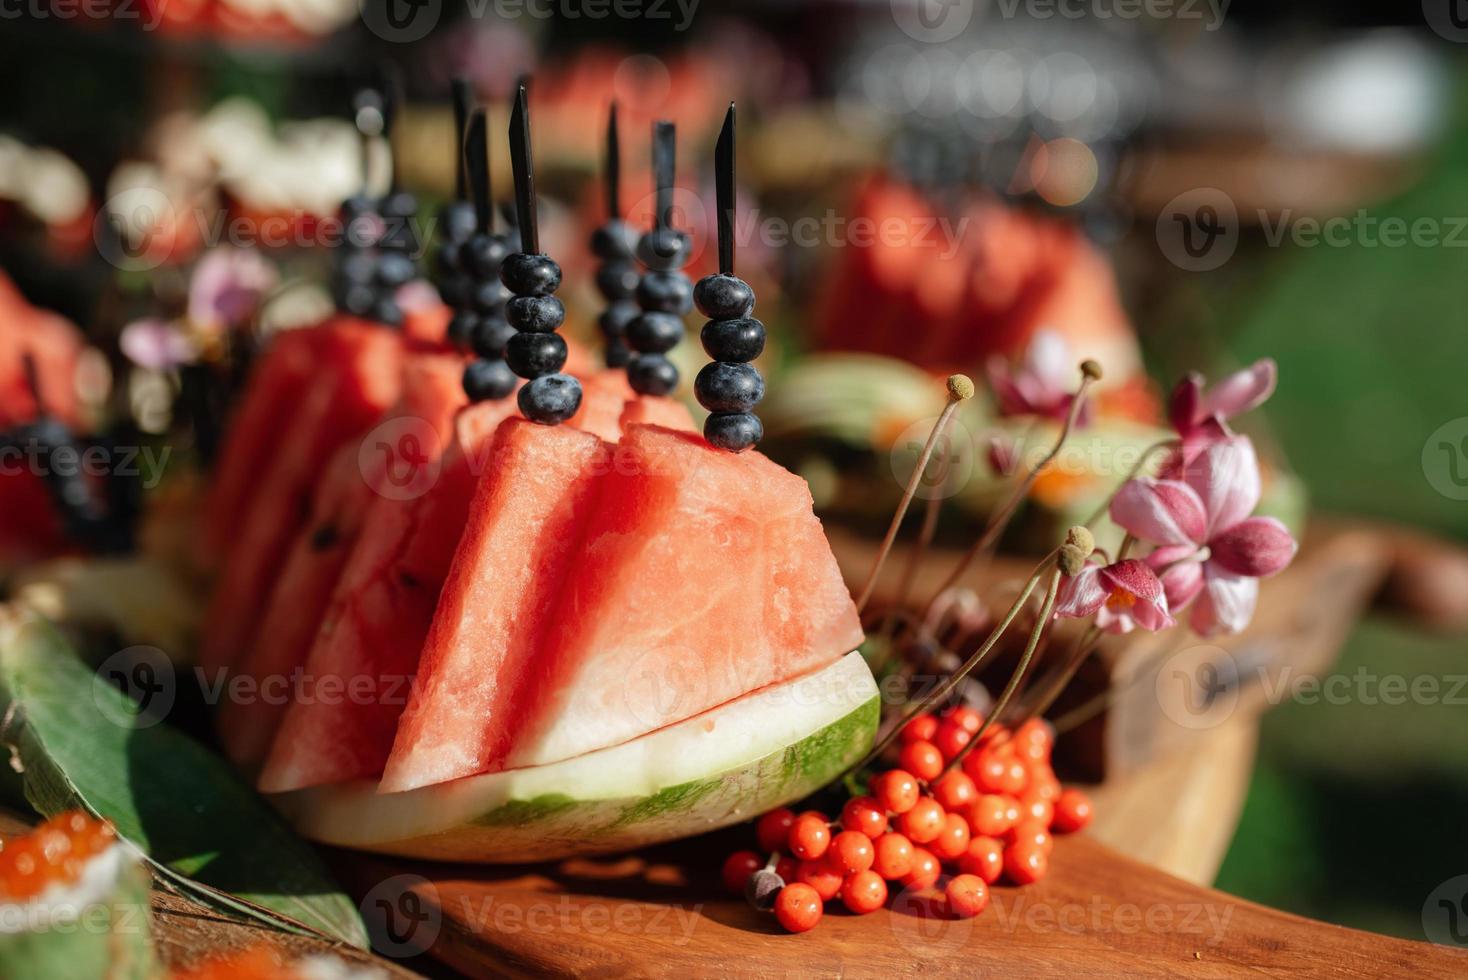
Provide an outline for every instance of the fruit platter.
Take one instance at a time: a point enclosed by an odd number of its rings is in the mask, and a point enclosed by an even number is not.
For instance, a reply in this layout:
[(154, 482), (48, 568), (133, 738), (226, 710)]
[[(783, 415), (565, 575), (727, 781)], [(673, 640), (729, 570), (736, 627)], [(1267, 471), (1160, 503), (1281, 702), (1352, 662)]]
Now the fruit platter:
[[(740, 109), (725, 93), (687, 125), (599, 96), (602, 61), (500, 87), (466, 76), (441, 79), (432, 107), (410, 106), (392, 67), (352, 92), (349, 125), (317, 129), (323, 156), (358, 169), (337, 215), (295, 215), (292, 231), (335, 229), (308, 284), (266, 247), (193, 241), (174, 201), (204, 195), (254, 222), (266, 213), (194, 172), (176, 197), (96, 233), (123, 273), (107, 294), (117, 322), (84, 330), (0, 278), (0, 837), (0, 978), (899, 975), (1465, 975), (1464, 943), (1391, 938), (1278, 911), (1210, 888), (1239, 817), (1260, 717), (1298, 673), (1328, 673), (1357, 618), (1392, 599), (1419, 621), (1462, 625), (1462, 603), (1414, 583), (1464, 576), (1463, 555), (1379, 523), (1313, 514), (1286, 452), (1259, 419), (1286, 378), (1273, 357), (1150, 379), (1109, 258), (1071, 216), (969, 188), (934, 190), (910, 162), (872, 170), (848, 188), (858, 220), (907, 230), (959, 214), (977, 230), (951, 255), (911, 243), (842, 249), (798, 300), (781, 250), (751, 237)], [(728, 64), (679, 72), (685, 102), (739, 75)], [(221, 116), (171, 131), (202, 154)], [(446, 160), (436, 207), (407, 186)], [(132, 184), (97, 210), (114, 217)]]

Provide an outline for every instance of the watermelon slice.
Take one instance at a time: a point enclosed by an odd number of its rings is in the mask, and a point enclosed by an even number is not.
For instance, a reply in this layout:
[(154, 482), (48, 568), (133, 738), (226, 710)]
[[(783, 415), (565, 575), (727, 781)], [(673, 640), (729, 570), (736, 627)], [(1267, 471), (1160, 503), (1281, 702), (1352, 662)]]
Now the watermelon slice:
[(580, 407), (569, 423), (579, 429), (592, 433), (609, 442), (616, 442), (621, 436), (620, 418), (628, 401), (638, 397), (629, 384), (624, 370), (617, 368), (606, 368), (580, 378), (583, 393)]
[[(250, 428), (239, 435), (244, 446), (258, 442), (257, 459), (239, 475), (222, 470), (218, 479), (244, 481), (248, 495), (231, 525), (234, 541), (206, 615), (210, 626), (203, 639), (200, 661), (207, 671), (233, 665), (250, 641), (295, 534), (309, 516), (312, 493), (324, 460), (329, 460), (337, 448), (370, 427), (397, 397), (400, 381), (401, 344), (395, 333), (355, 321), (322, 327), (321, 347), (310, 350), (315, 363), (309, 385), (291, 395), (276, 393), (275, 397), (286, 398), (287, 417), (262, 433)], [(242, 417), (250, 422), (271, 414), (262, 410)]]
[[(395, 498), (400, 489), (389, 484), (389, 455), (373, 452), (356, 438), (338, 449), (316, 489), (311, 519), (298, 532), (255, 637), (233, 672), (252, 680), (239, 696), (221, 702), (218, 725), (227, 754), (238, 764), (256, 763), (264, 756), (279, 720), (289, 702), (290, 675), (305, 662), (343, 568), (374, 500), (385, 494)], [(404, 363), (402, 398), (373, 432), (392, 436), (392, 420), (405, 422), (400, 438), (416, 440), (423, 455), (412, 473), (403, 473), (410, 481), (431, 478), (445, 436), (453, 431), (453, 415), (465, 400), (461, 384), (462, 358), (441, 354), (411, 354)], [(402, 502), (402, 506), (415, 506), (428, 495)]]
[(496, 437), (493, 454), (499, 465), (492, 479), (481, 480), (422, 653), (418, 683), (397, 731), (382, 783), (385, 792), (407, 789), (481, 772), (504, 753), (517, 720), (517, 702), (501, 695), (506, 679), (528, 676), (535, 643), (551, 613), (557, 588), (575, 560), (581, 533), (609, 460), (605, 444), (593, 434), (566, 427), (542, 428), (520, 418), (504, 422)]
[(619, 422), (619, 429), (626, 431), (633, 425), (658, 425), (666, 428), (689, 432), (700, 431), (688, 409), (683, 403), (669, 397), (651, 396), (638, 396), (625, 403)]
[(853, 653), (813, 674), (757, 691), (674, 725), (606, 749), (550, 765), (472, 776), (405, 792), (383, 794), (372, 780), (306, 789), (274, 800), (304, 836), (323, 843), (415, 858), (492, 863), (543, 861), (574, 854), (618, 852), (724, 827), (801, 798), (827, 784), (866, 752), (876, 731), (880, 706), (878, 689), (861, 655)]
[(488, 760), (491, 769), (542, 765), (610, 746), (677, 722), (756, 689), (824, 667), (861, 644), (862, 634), (856, 612), (812, 505), (806, 482), (756, 452), (734, 455), (712, 449), (700, 436), (649, 426), (634, 426), (624, 435), (588, 525), (578, 559), (562, 585), (558, 609), (524, 676), (501, 680), (488, 716), (515, 720), (509, 736), (490, 739), (508, 748)]

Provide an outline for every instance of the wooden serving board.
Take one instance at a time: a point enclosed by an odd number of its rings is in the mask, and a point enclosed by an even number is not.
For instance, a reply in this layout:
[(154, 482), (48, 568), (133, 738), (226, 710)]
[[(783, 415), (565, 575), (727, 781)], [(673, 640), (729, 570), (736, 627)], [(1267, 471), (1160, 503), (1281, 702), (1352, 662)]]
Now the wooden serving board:
[(896, 895), (889, 908), (858, 918), (833, 902), (813, 932), (786, 935), (773, 918), (722, 892), (716, 875), (726, 853), (748, 843), (743, 835), (724, 833), (621, 858), (571, 860), (552, 865), (502, 869), (401, 862), (342, 854), (336, 862), (350, 889), (383, 895), (386, 883), (399, 883), (400, 923), (415, 923), (397, 938), (431, 944), (432, 956), (472, 977), (944, 977), (1173, 977), (1300, 976), (1460, 978), (1468, 975), (1468, 951), (1384, 937), (1299, 918), (1182, 881), (1117, 854), (1082, 834), (1057, 841), (1047, 878), (1026, 888), (996, 887), (988, 910), (976, 919), (959, 921), (944, 918), (932, 892)]

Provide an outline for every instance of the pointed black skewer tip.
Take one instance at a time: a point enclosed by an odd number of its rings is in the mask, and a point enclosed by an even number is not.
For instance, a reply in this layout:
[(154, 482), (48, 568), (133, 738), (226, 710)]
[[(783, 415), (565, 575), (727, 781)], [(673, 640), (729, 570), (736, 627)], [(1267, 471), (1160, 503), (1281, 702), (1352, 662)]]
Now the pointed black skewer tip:
[(671, 226), (676, 156), (676, 128), (674, 123), (667, 121), (658, 121), (654, 127), (652, 153), (656, 198), (655, 227), (660, 230), (666, 230)]
[(731, 101), (715, 149), (715, 166), (719, 272), (726, 275), (734, 275), (735, 247), (733, 230), (735, 203), (735, 104)]
[(473, 107), (473, 93), (469, 81), (462, 77), (457, 77), (451, 82), (456, 144), (458, 148), (455, 172), (455, 199), (464, 201), (469, 195), (467, 170), (464, 150), (469, 117)]
[(510, 117), (509, 136), (516, 197), (517, 222), (521, 240), (521, 251), (530, 254), (540, 254), (538, 234), (527, 90), (523, 80), (518, 86)]
[(607, 213), (609, 222), (619, 220), (621, 216), (619, 196), (620, 172), (620, 154), (617, 113), (617, 104), (614, 99), (610, 105), (605, 141), (604, 177)]
[(484, 108), (475, 108), (470, 115), (462, 155), (474, 204), (478, 231), (485, 234), (492, 233), (494, 223), (490, 183), (487, 138), (487, 118)]

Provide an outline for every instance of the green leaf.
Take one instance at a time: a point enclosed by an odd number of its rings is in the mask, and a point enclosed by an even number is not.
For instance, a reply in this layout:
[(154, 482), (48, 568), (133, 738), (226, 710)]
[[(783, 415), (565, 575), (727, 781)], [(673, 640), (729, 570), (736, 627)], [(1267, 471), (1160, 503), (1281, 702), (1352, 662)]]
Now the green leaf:
[(82, 805), (113, 821), (119, 832), (163, 867), (359, 948), (367, 947), (367, 937), (355, 904), (339, 890), (316, 855), (253, 790), (240, 781), (223, 760), (197, 742), (163, 724), (138, 723), (137, 705), (114, 687), (100, 682), (51, 625), (29, 614), (0, 605), (0, 708), (4, 708), (0, 737), (18, 757), (26, 800), (47, 816)]

